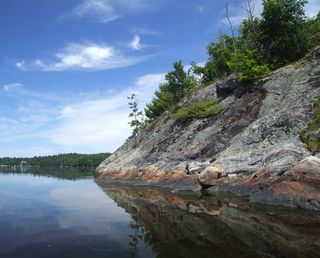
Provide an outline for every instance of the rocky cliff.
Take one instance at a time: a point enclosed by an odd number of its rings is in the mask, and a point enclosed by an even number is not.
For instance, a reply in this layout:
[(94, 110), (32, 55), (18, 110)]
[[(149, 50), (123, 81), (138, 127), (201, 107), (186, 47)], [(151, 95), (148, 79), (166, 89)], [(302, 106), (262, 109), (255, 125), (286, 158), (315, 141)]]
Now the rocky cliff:
[[(320, 47), (300, 61), (278, 70), (260, 82), (260, 90), (245, 91), (232, 76), (198, 90), (193, 96), (179, 103), (179, 107), (201, 100), (218, 97), (223, 98), (221, 104), (227, 107), (224, 111), (213, 117), (183, 122), (174, 121), (168, 111), (138, 136), (131, 138), (97, 168), (96, 174), (99, 180), (143, 185), (168, 187), (177, 190), (198, 190), (205, 189), (212, 192), (228, 191), (247, 197), (252, 201), (315, 209), (320, 209), (320, 156), (316, 149), (311, 152), (306, 143), (301, 140), (301, 133), (315, 117), (313, 103), (320, 95)], [(320, 141), (320, 131), (316, 128), (314, 137)]]

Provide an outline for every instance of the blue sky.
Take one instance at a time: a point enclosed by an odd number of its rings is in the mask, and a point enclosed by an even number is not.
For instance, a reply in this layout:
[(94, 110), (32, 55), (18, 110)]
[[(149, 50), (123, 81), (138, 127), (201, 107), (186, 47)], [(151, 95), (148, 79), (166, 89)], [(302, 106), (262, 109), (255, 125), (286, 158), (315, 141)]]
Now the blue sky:
[[(137, 93), (142, 108), (152, 97), (154, 91), (164, 79), (164, 73), (170, 70), (173, 62), (181, 59), (186, 66), (192, 61), (202, 62), (207, 59), (206, 46), (220, 31), (227, 32), (227, 28), (224, 13), (225, 4), (229, 3), (231, 19), (236, 26), (244, 16), (242, 7), (246, 0), (175, 0), (70, 0), (66, 1), (48, 0), (1, 0), (0, 8), (0, 156), (26, 156), (43, 155), (72, 152), (91, 153), (113, 151), (123, 143), (131, 131), (128, 125), (128, 110), (126, 97), (132, 93)], [(305, 9), (309, 17), (315, 15), (320, 8), (320, 0), (311, 0)], [(257, 16), (261, 10), (261, 0), (253, 0)]]

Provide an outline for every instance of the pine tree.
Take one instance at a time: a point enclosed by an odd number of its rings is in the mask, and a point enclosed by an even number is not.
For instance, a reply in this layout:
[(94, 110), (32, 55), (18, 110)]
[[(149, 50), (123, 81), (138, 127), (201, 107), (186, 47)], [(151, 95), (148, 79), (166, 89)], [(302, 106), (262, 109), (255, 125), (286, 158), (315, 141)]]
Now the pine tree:
[(132, 95), (127, 97), (129, 101), (128, 104), (131, 111), (129, 115), (129, 118), (131, 118), (131, 122), (130, 120), (129, 124), (133, 129), (132, 136), (136, 136), (141, 130), (144, 126), (144, 116), (143, 111), (140, 111), (139, 108), (139, 102), (137, 98), (136, 94), (132, 94)]

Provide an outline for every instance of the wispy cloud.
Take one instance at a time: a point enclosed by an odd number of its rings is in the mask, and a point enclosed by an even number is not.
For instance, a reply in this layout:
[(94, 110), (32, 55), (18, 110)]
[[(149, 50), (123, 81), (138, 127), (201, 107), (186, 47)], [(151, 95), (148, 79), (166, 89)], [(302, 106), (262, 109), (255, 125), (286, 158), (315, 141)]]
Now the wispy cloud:
[(23, 84), (19, 83), (9, 83), (11, 84), (7, 84), (3, 85), (3, 90), (7, 92), (11, 92), (13, 91), (20, 90), (23, 86)]
[[(70, 100), (70, 95), (74, 98), (76, 97), (80, 98), (82, 94), (75, 95), (74, 93), (66, 94), (66, 92), (64, 92), (64, 94), (49, 92), (38, 92), (27, 89), (22, 83), (10, 83), (3, 85), (0, 89), (0, 94), (1, 92), (4, 94), (13, 96), (17, 98), (24, 99), (38, 99), (46, 101), (66, 101)], [(99, 92), (92, 92), (92, 93), (95, 97), (98, 93)]]
[(63, 146), (68, 150), (79, 151), (99, 151), (114, 150), (121, 145), (128, 136), (131, 130), (128, 124), (128, 114), (127, 97), (133, 93), (137, 94), (140, 102), (140, 109), (143, 110), (146, 103), (150, 102), (153, 96), (154, 92), (158, 87), (160, 83), (164, 81), (164, 74), (149, 74), (139, 77), (136, 81), (134, 85), (114, 94), (101, 96), (94, 100), (85, 100), (69, 105), (62, 107), (60, 111), (61, 120), (57, 127), (50, 134), (51, 141), (55, 144)]
[[(5, 84), (2, 88), (3, 93), (12, 98), (14, 105), (10, 107), (10, 118), (6, 115), (2, 115), (0, 109), (0, 146), (14, 146), (11, 144), (30, 142), (30, 148), (24, 147), (24, 150), (16, 151), (15, 154), (20, 156), (64, 152), (72, 152), (91, 153), (98, 152), (113, 151), (122, 144), (130, 134), (131, 130), (128, 124), (129, 119), (128, 116), (129, 111), (126, 97), (134, 93), (138, 96), (141, 110), (143, 110), (146, 103), (150, 102), (153, 96), (154, 92), (158, 87), (160, 83), (164, 82), (165, 74), (160, 73), (158, 74), (148, 74), (138, 77), (132, 85), (124, 88), (120, 91), (96, 92), (80, 92), (68, 93), (69, 98), (61, 98), (59, 101), (59, 96), (64, 95), (63, 92), (57, 93), (49, 99), (43, 93), (30, 90), (25, 86), (19, 86), (18, 88), (8, 87), (9, 91), (5, 91)], [(8, 156), (11, 152), (9, 147), (5, 149), (0, 149), (0, 156)], [(19, 83), (6, 84), (9, 85), (14, 85)]]
[(129, 56), (111, 46), (104, 44), (100, 44), (89, 42), (90, 43), (78, 44), (70, 44), (61, 50), (54, 54), (50, 61), (41, 59), (37, 59), (29, 63), (25, 61), (21, 61), (16, 64), (17, 68), (25, 70), (57, 71), (73, 71), (96, 70), (105, 70), (129, 66), (136, 64), (143, 61), (149, 57), (143, 56)]
[(21, 69), (22, 70), (23, 70), (25, 65), (24, 61), (20, 61), (22, 62), (16, 62), (16, 64), (15, 64), (17, 68)]
[(141, 39), (139, 35), (134, 35), (134, 37), (130, 43), (129, 42), (129, 47), (133, 50), (141, 50), (143, 46), (141, 44)]
[(75, 17), (79, 18), (88, 17), (96, 19), (98, 22), (105, 23), (116, 20), (117, 19), (121, 17), (121, 16), (117, 14), (112, 5), (110, 1), (102, 0), (85, 0), (85, 1), (80, 4), (80, 5), (75, 7), (67, 16), (71, 17)]
[(74, 18), (86, 18), (102, 23), (106, 23), (117, 20), (125, 15), (125, 13), (145, 9), (150, 9), (155, 3), (155, 1), (147, 0), (84, 0), (77, 6), (72, 10), (68, 12), (61, 16), (59, 20)]

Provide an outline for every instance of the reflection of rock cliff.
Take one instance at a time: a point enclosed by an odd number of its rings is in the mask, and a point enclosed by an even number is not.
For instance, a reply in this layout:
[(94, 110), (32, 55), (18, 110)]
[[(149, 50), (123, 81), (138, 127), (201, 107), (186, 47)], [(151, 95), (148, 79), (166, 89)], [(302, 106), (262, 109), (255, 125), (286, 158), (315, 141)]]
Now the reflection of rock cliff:
[(318, 215), (295, 210), (288, 211), (263, 208), (259, 206), (250, 204), (244, 200), (227, 197), (219, 198), (212, 196), (201, 197), (197, 195), (179, 195), (152, 189), (120, 187), (110, 186), (99, 183), (106, 194), (132, 215), (136, 223), (144, 228), (146, 233), (143, 240), (150, 245), (159, 257), (193, 257), (200, 254), (204, 257), (320, 257), (320, 220)]
[[(195, 119), (187, 123), (176, 122), (170, 119), (170, 114), (166, 113), (155, 123), (137, 137), (131, 138), (110, 157), (97, 168), (97, 176), (102, 180), (123, 182), (148, 185), (155, 185), (181, 189), (200, 190), (197, 173), (202, 171), (209, 166), (219, 170), (219, 177), (207, 175), (201, 177), (201, 184), (207, 186), (216, 186), (213, 190), (227, 190), (249, 197), (253, 201), (316, 209), (320, 209), (320, 163), (319, 154), (310, 151), (300, 137), (303, 130), (314, 117), (313, 103), (320, 95), (320, 47), (311, 54), (296, 64), (277, 70), (261, 84), (262, 92), (243, 92), (232, 76), (201, 89), (190, 98), (182, 101), (180, 106), (200, 100), (213, 98), (218, 96), (223, 98), (222, 104), (228, 107), (218, 115), (210, 118), (202, 119)], [(304, 176), (304, 171), (298, 169), (290, 170), (294, 165), (308, 157), (312, 157), (313, 163), (308, 169), (308, 174)], [(313, 130), (313, 139), (320, 139), (319, 130)], [(186, 176), (186, 166), (191, 174)], [(263, 191), (258, 197), (256, 192)]]

